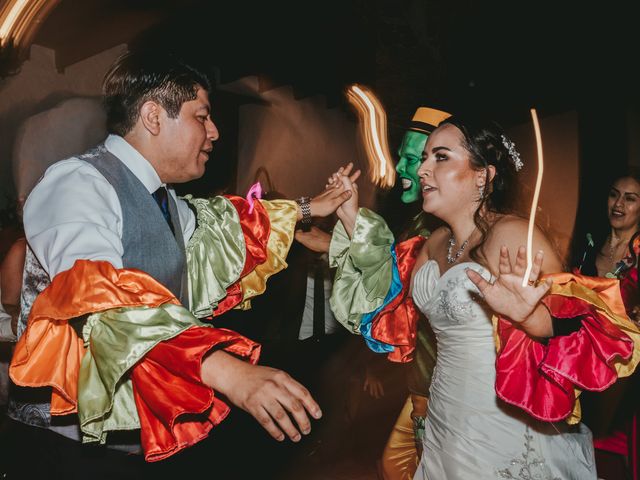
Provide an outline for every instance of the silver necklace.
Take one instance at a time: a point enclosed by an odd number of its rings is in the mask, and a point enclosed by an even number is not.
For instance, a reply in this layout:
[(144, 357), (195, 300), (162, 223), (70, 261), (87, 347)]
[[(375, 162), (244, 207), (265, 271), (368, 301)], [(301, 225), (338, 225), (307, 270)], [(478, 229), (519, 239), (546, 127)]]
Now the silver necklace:
[(453, 256), (452, 253), (453, 248), (456, 244), (453, 234), (452, 234), (449, 239), (446, 259), (448, 264), (451, 264), (457, 261), (464, 251), (470, 239), (465, 240), (460, 247)]

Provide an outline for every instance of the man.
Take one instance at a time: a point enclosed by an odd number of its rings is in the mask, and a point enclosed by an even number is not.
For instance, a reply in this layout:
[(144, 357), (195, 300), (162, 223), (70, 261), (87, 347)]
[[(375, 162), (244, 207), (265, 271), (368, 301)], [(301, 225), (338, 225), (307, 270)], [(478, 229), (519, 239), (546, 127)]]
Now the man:
[[(104, 144), (82, 156), (61, 161), (49, 168), (26, 202), (23, 220), (28, 243), (18, 343), (11, 367), (11, 377), (18, 386), (8, 409), (15, 431), (12, 458), (8, 459), (8, 474), (23, 475), (71, 478), (88, 473), (106, 478), (139, 478), (158, 474), (133, 453), (143, 453), (148, 461), (162, 460), (199, 441), (229, 413), (223, 398), (252, 414), (274, 439), (297, 441), (311, 429), (309, 417), (319, 418), (322, 411), (306, 389), (282, 371), (255, 365), (260, 346), (237, 334), (202, 323), (188, 309), (203, 317), (215, 316), (234, 306), (246, 306), (249, 299), (264, 290), (267, 277), (287, 266), (282, 260), (290, 245), (296, 221), (333, 212), (351, 192), (324, 193), (311, 200), (249, 203), (235, 197), (185, 201), (177, 197), (170, 185), (200, 178), (219, 133), (211, 117), (207, 78), (191, 67), (168, 55), (138, 52), (120, 57), (108, 72), (103, 85), (109, 135)], [(36, 450), (38, 462), (28, 462)], [(87, 445), (106, 444), (107, 449)]]
[[(427, 409), (429, 386), (435, 362), (435, 340), (427, 321), (420, 319), (418, 326), (416, 349), (407, 373), (407, 384), (410, 394), (396, 422), (383, 452), (381, 466), (384, 480), (412, 479), (421, 455), (421, 440)], [(419, 179), (417, 171), (422, 161), (422, 154), (429, 135), (441, 121), (449, 117), (449, 113), (426, 107), (418, 107), (404, 136), (398, 152), (399, 160), (396, 169), (403, 188), (401, 199), (403, 203), (410, 204), (422, 199)], [(401, 236), (401, 240), (417, 235), (429, 236), (425, 223), (425, 214), (421, 211), (413, 220), (410, 226)]]

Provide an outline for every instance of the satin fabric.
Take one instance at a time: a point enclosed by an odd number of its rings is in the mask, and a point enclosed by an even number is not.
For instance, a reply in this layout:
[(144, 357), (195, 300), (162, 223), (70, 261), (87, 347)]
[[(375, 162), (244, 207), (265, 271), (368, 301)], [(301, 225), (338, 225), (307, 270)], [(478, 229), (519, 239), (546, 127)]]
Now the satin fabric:
[[(204, 436), (212, 426), (220, 422), (228, 412), (226, 405), (215, 402), (211, 389), (202, 382), (200, 376), (200, 358), (213, 347), (217, 346), (255, 362), (259, 351), (258, 345), (230, 331), (215, 329), (200, 322), (178, 302), (169, 291), (144, 272), (135, 270), (115, 269), (110, 263), (78, 260), (71, 269), (56, 276), (49, 287), (40, 294), (33, 305), (26, 331), (18, 342), (10, 370), (11, 377), (16, 384), (29, 387), (52, 386), (51, 414), (56, 415), (78, 412), (85, 441), (105, 441), (107, 431), (163, 426), (164, 430), (142, 432), (144, 450), (149, 445), (151, 449), (148, 460), (160, 459), (193, 443)], [(188, 360), (185, 364), (173, 363), (169, 355), (152, 354), (154, 347), (165, 353), (175, 340), (177, 345), (191, 340), (191, 348), (182, 353)], [(92, 313), (83, 330), (83, 339), (79, 339), (69, 323), (70, 319)], [(148, 381), (151, 385), (135, 384), (125, 374), (133, 367), (134, 372), (140, 368), (139, 380)], [(133, 390), (147, 393), (139, 396), (149, 408), (135, 410), (133, 396)], [(172, 409), (157, 408), (162, 396), (171, 401)], [(172, 391), (163, 391), (155, 388), (164, 377), (163, 384)], [(144, 375), (148, 371), (156, 373), (152, 376)], [(187, 334), (184, 340), (178, 340), (182, 334)]]
[[(388, 352), (389, 361), (406, 363), (412, 360), (415, 349), (417, 325), (419, 313), (408, 294), (411, 275), (418, 253), (427, 239), (417, 236), (394, 246), (393, 236), (382, 217), (362, 207), (358, 213), (351, 241), (341, 222), (336, 223), (330, 245), (330, 265), (337, 268), (331, 299), (331, 307), (337, 320), (353, 333), (363, 333), (373, 339), (367, 344), (379, 353)], [(400, 284), (392, 281), (397, 273)], [(392, 350), (384, 345), (394, 346)], [(366, 325), (363, 331), (362, 322)]]
[[(262, 206), (268, 217), (268, 239), (266, 247), (267, 258), (241, 278), (241, 285), (243, 293), (242, 309), (250, 308), (250, 299), (263, 293), (266, 289), (266, 282), (272, 275), (287, 268), (286, 257), (294, 239), (295, 227), (297, 220), (297, 205), (294, 201), (282, 200), (275, 200), (269, 201), (261, 200), (255, 203), (256, 207), (254, 213), (259, 209), (258, 205)], [(261, 224), (255, 225), (251, 222), (245, 221), (241, 214), (243, 225), (247, 224), (252, 229), (260, 228)]]
[(402, 286), (397, 265), (397, 259), (393, 244), (390, 250), (393, 262), (392, 265), (392, 280), (387, 294), (381, 306), (372, 312), (364, 314), (362, 317), (359, 329), (362, 336), (369, 349), (377, 353), (389, 353), (394, 351), (394, 347), (387, 343), (379, 341), (372, 336), (373, 320), (377, 314), (397, 296), (402, 291)]
[(255, 201), (253, 210), (246, 200), (236, 196), (216, 197), (212, 199), (194, 199), (189, 195), (184, 198), (195, 206), (197, 211), (198, 226), (187, 247), (187, 258), (190, 297), (193, 313), (200, 318), (218, 316), (233, 308), (250, 309), (250, 299), (265, 292), (268, 278), (287, 267), (286, 257), (294, 238), (297, 210), (296, 202), (283, 200), (269, 201)]
[(353, 333), (359, 333), (362, 315), (373, 311), (382, 306), (391, 285), (393, 262), (390, 252), (394, 240), (393, 235), (382, 218), (375, 213), (365, 208), (360, 208), (358, 212), (352, 238), (348, 236), (341, 222), (336, 223), (330, 245), (329, 258), (330, 266), (336, 270), (330, 304), (335, 317), (343, 326)]
[[(82, 360), (78, 377), (78, 414), (84, 442), (106, 443), (108, 431), (139, 429), (140, 425), (133, 394), (133, 385), (127, 373), (139, 362), (146, 362), (146, 355), (160, 343), (175, 337), (191, 327), (208, 328), (200, 322), (184, 307), (168, 303), (155, 308), (116, 308), (90, 315), (83, 329), (84, 344), (88, 349)], [(198, 375), (200, 371), (199, 365), (182, 365), (178, 367), (172, 366), (166, 373), (171, 376), (181, 372), (183, 368), (191, 366)], [(213, 346), (206, 345), (203, 354)], [(182, 408), (186, 408), (185, 403), (177, 403)], [(202, 384), (202, 389), (208, 389), (206, 385)], [(203, 333), (203, 338), (210, 338)]]
[(35, 387), (52, 386), (51, 415), (60, 415), (77, 412), (78, 374), (85, 349), (83, 340), (78, 337), (67, 321), (76, 317), (113, 308), (145, 305), (155, 307), (168, 303), (179, 304), (172, 293), (143, 272), (135, 270), (117, 270), (108, 263), (78, 260), (71, 269), (57, 275), (50, 284), (36, 299), (31, 310), (27, 327), (16, 345), (10, 368), (11, 378), (17, 385)]
[(227, 289), (239, 279), (247, 258), (247, 248), (238, 212), (231, 200), (220, 196), (209, 199), (195, 199), (188, 195), (183, 198), (195, 207), (197, 214), (197, 228), (186, 246), (187, 266), (189, 282), (189, 296), (192, 313), (200, 318), (211, 316), (219, 301), (227, 296)]
[[(203, 327), (192, 327), (173, 339), (158, 344), (131, 372), (135, 401), (141, 424), (141, 439), (146, 461), (161, 460), (197, 442), (207, 436), (208, 432), (228, 415), (230, 408), (211, 388), (203, 384), (199, 374), (202, 357), (214, 347), (246, 359), (253, 364), (257, 363), (260, 351), (259, 345), (229, 330)], [(180, 370), (174, 367), (180, 365)]]
[[(228, 200), (232, 203), (238, 214), (240, 221), (240, 225), (245, 241), (246, 250), (245, 263), (234, 283), (228, 287), (226, 297), (220, 301), (213, 312), (213, 316), (218, 316), (233, 308), (237, 307), (244, 299), (245, 294), (240, 280), (266, 261), (268, 256), (267, 248), (271, 229), (268, 214), (259, 201), (254, 203), (254, 209), (250, 209), (246, 200), (236, 196), (228, 196)], [(223, 257), (218, 257), (218, 261)]]
[[(614, 431), (611, 435), (595, 438), (594, 443), (595, 448), (620, 455), (624, 457), (629, 457), (634, 480), (639, 477), (638, 466), (638, 454), (636, 450), (637, 439), (635, 439), (636, 427), (636, 415), (630, 414), (631, 418), (623, 429)], [(632, 309), (639, 304), (638, 267), (632, 266), (627, 269), (623, 270), (619, 276), (620, 282), (620, 293), (628, 315), (633, 316)], [(633, 247), (636, 255), (640, 252), (640, 237), (634, 241)], [(600, 408), (611, 408), (615, 411), (619, 406), (617, 402), (611, 405), (604, 405)], [(627, 434), (631, 431), (631, 435)]]
[(494, 327), (497, 335), (496, 392), (501, 399), (523, 409), (536, 418), (548, 422), (565, 420), (570, 424), (578, 423), (581, 415), (578, 397), (580, 390), (602, 391), (614, 383), (618, 378), (630, 375), (636, 367), (640, 358), (640, 331), (627, 317), (616, 279), (607, 279), (563, 273), (549, 276), (554, 280), (550, 293), (542, 300), (555, 318), (580, 318), (582, 325), (578, 331), (566, 336), (553, 337), (546, 346), (534, 340), (507, 319), (494, 317)]
[(385, 480), (408, 480), (412, 479), (417, 469), (419, 458), (416, 446), (416, 441), (411, 412), (413, 408), (411, 397), (408, 397), (392, 429), (382, 454), (382, 469), (383, 473), (382, 478)]
[(415, 237), (400, 243), (396, 246), (396, 253), (398, 271), (402, 284), (402, 291), (387, 305), (383, 308), (374, 320), (372, 332), (374, 338), (386, 343), (393, 344), (396, 348), (387, 357), (389, 361), (404, 363), (412, 361), (416, 346), (417, 336), (417, 325), (420, 315), (412, 299), (409, 295), (411, 275), (416, 262), (417, 256), (426, 240), (424, 237)]

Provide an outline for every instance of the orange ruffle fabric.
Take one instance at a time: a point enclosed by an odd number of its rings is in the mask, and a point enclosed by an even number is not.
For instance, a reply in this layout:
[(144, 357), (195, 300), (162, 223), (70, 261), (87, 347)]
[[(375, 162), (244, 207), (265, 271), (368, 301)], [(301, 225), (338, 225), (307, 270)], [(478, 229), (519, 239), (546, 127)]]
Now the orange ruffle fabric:
[(418, 310), (409, 294), (411, 274), (416, 262), (417, 256), (425, 241), (425, 237), (417, 236), (396, 245), (397, 264), (402, 286), (401, 292), (374, 318), (372, 328), (372, 337), (377, 340), (395, 346), (393, 352), (388, 353), (387, 357), (390, 361), (404, 363), (412, 360), (416, 345), (417, 323), (419, 316)]
[[(16, 384), (27, 387), (52, 386), (51, 415), (62, 415), (77, 412), (78, 374), (85, 351), (83, 341), (69, 324), (69, 320), (92, 313), (123, 307), (157, 307), (167, 303), (180, 304), (173, 294), (147, 274), (139, 270), (116, 269), (109, 263), (78, 260), (71, 269), (56, 276), (51, 283), (37, 298), (32, 308), (26, 331), (17, 343), (10, 369), (10, 376)], [(187, 329), (171, 339), (157, 344), (132, 370), (133, 389), (141, 427), (142, 444), (146, 459), (150, 461), (162, 459), (202, 439), (211, 428), (222, 421), (228, 413), (229, 407), (215, 396), (213, 390), (201, 381), (201, 358), (213, 348), (219, 348), (241, 357), (247, 357), (251, 363), (257, 362), (260, 349), (259, 345), (229, 330), (195, 326)]]
[(80, 363), (85, 353), (83, 342), (68, 322), (77, 317), (114, 308), (143, 306), (156, 307), (166, 303), (180, 304), (172, 293), (145, 273), (137, 270), (115, 269), (110, 263), (78, 260), (71, 269), (57, 275), (50, 284), (36, 299), (31, 310), (26, 330), (16, 345), (10, 368), (11, 379), (18, 385), (29, 387), (52, 386), (51, 415), (62, 415), (77, 412), (77, 388)]

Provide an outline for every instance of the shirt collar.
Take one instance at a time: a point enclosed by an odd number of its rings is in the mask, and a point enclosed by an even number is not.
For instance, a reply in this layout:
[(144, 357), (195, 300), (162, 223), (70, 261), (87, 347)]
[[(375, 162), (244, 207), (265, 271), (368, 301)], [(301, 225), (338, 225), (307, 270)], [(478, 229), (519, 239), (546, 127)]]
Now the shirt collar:
[(110, 134), (105, 141), (105, 146), (107, 150), (118, 158), (140, 181), (150, 193), (154, 192), (160, 187), (165, 185), (161, 180), (153, 167), (145, 157), (123, 138), (117, 135)]

